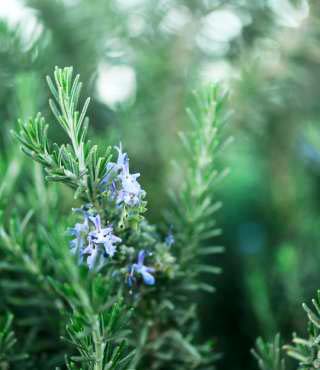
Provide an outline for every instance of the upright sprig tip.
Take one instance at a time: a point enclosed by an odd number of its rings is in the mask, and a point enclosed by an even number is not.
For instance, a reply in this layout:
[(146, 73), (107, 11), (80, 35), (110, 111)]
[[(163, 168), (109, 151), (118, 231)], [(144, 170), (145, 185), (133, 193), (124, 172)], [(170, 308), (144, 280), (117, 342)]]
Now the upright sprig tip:
[(60, 68), (56, 67), (54, 73), (54, 83), (48, 75), (47, 78), (47, 82), (54, 99), (49, 99), (49, 104), (52, 111), (57, 120), (68, 135), (71, 141), (74, 152), (78, 158), (81, 171), (85, 171), (84, 145), (88, 127), (88, 119), (86, 115), (90, 100), (89, 96), (86, 100), (80, 112), (78, 107), (82, 84), (79, 80), (81, 76), (77, 75), (73, 80), (73, 68), (71, 67)]

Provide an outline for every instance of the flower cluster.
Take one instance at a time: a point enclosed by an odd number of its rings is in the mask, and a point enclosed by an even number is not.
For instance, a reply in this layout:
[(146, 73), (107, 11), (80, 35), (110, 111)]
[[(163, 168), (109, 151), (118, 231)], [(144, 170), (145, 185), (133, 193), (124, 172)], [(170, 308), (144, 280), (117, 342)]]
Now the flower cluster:
[[(139, 275), (146, 285), (155, 285), (155, 279), (152, 273), (155, 273), (155, 269), (144, 264), (146, 253), (144, 250), (140, 250), (136, 263), (131, 263), (132, 253), (128, 253), (127, 258), (123, 259), (123, 255), (115, 256), (117, 249), (117, 244), (123, 242), (122, 239), (114, 234), (112, 224), (103, 227), (100, 215), (89, 205), (81, 209), (75, 210), (82, 213), (83, 219), (83, 223), (76, 223), (74, 227), (70, 230), (70, 234), (75, 237), (70, 243), (71, 252), (78, 256), (79, 263), (86, 263), (90, 270), (100, 270), (107, 262), (110, 258), (115, 257), (113, 261), (119, 264), (119, 270), (127, 271), (128, 285), (131, 287)], [(116, 203), (116, 208), (127, 206), (128, 207), (138, 207), (141, 203), (142, 199), (145, 194), (137, 180), (140, 174), (130, 174), (129, 167), (129, 159), (127, 153), (122, 152), (121, 144), (116, 148), (118, 152), (117, 162), (109, 162), (106, 166), (106, 174), (101, 182), (102, 187), (99, 190)], [(169, 237), (168, 245), (173, 244), (173, 239)]]
[[(121, 239), (113, 234), (113, 230), (112, 226), (102, 227), (100, 215), (91, 216), (87, 211), (83, 211), (84, 221), (83, 223), (77, 223), (74, 228), (70, 229), (70, 234), (76, 237), (70, 243), (72, 253), (77, 255), (80, 263), (86, 262), (90, 270), (94, 269), (98, 270), (105, 265), (108, 257), (113, 257), (116, 250), (116, 244), (121, 242)], [(94, 228), (89, 229), (92, 224)]]
[(94, 230), (89, 232), (88, 237), (89, 245), (84, 249), (83, 253), (88, 256), (87, 263), (91, 270), (94, 266), (102, 267), (105, 262), (107, 257), (111, 257), (115, 254), (116, 248), (116, 243), (120, 243), (121, 239), (113, 234), (113, 230), (112, 226), (104, 228), (101, 225), (101, 220), (99, 215), (93, 216), (95, 217), (90, 217), (90, 221), (94, 224), (95, 228)]
[(110, 192), (111, 199), (115, 200), (117, 205), (124, 204), (131, 207), (133, 206), (137, 206), (141, 203), (141, 199), (145, 194), (137, 180), (140, 175), (139, 173), (134, 174), (130, 174), (129, 167), (129, 159), (127, 153), (123, 153), (121, 144), (116, 148), (118, 152), (118, 157), (117, 162), (111, 162), (107, 164), (106, 174), (102, 181), (102, 185), (107, 185), (107, 188)]
[[(101, 224), (101, 219), (99, 214), (93, 216), (87, 211), (76, 209), (77, 212), (81, 211), (83, 215), (84, 219), (83, 223), (76, 223), (74, 227), (69, 230), (71, 235), (75, 237), (70, 243), (70, 248), (72, 253), (78, 256), (79, 260), (79, 263), (86, 263), (90, 270), (99, 270), (104, 266), (109, 258), (113, 257), (116, 252), (116, 244), (122, 241), (120, 238), (113, 234), (113, 230), (112, 226), (104, 227)], [(137, 263), (132, 264), (129, 268), (128, 284), (131, 288), (135, 280), (135, 274), (141, 275), (143, 280), (146, 285), (155, 285), (155, 279), (152, 273), (154, 273), (155, 269), (151, 267), (147, 267), (144, 263), (146, 252), (142, 249), (138, 255)]]

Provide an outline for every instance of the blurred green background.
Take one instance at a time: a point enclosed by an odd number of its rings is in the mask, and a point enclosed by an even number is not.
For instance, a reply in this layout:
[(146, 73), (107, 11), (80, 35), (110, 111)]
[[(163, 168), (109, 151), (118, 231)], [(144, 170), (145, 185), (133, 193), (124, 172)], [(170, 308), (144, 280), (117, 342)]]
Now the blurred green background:
[[(216, 261), (225, 270), (222, 275), (209, 282), (217, 287), (217, 293), (201, 302), (202, 337), (215, 340), (217, 350), (223, 354), (223, 360), (216, 365), (218, 369), (256, 369), (249, 350), (258, 334), (268, 338), (278, 331), (288, 340), (292, 331), (303, 332), (306, 322), (300, 303), (310, 299), (320, 284), (320, 128), (320, 2), (300, 0), (115, 0), (0, 0), (0, 202), (5, 212), (25, 213), (32, 203), (44, 216), (48, 196), (67, 217), (74, 202), (71, 195), (66, 189), (43, 191), (38, 168), (20, 154), (18, 146), (11, 138), (10, 130), (16, 127), (18, 117), (26, 118), (40, 110), (46, 112), (48, 93), (44, 78), (56, 66), (73, 65), (84, 83), (84, 94), (92, 97), (90, 136), (101, 145), (115, 144), (121, 141), (130, 154), (132, 166), (142, 174), (141, 181), (148, 194), (150, 219), (155, 222), (162, 220), (162, 214), (168, 202), (167, 191), (179, 181), (171, 165), (172, 159), (180, 156), (178, 132), (189, 126), (185, 108), (192, 100), (192, 91), (213, 82), (220, 82), (229, 92), (229, 123), (226, 134), (234, 136), (235, 142), (224, 152), (223, 165), (232, 170), (217, 192), (217, 199), (223, 200), (224, 206), (218, 217), (223, 233), (217, 243), (226, 246), (226, 253)], [(62, 140), (56, 125), (52, 124), (50, 128), (57, 141)], [(63, 197), (64, 202), (57, 202), (56, 197)]]

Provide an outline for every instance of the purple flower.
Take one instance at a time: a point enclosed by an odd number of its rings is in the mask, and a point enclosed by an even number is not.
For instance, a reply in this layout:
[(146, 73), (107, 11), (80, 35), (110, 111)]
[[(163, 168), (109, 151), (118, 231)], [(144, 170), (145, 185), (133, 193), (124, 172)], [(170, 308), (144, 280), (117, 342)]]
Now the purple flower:
[(141, 250), (138, 255), (138, 259), (136, 264), (135, 262), (131, 267), (129, 271), (128, 283), (130, 287), (135, 279), (134, 276), (134, 273), (137, 273), (141, 275), (145, 284), (148, 285), (154, 285), (155, 283), (155, 279), (153, 275), (151, 274), (155, 272), (155, 269), (144, 265), (145, 251)]
[(124, 203), (129, 206), (137, 206), (141, 201), (142, 196), (145, 194), (137, 180), (140, 174), (130, 174), (129, 167), (129, 159), (127, 153), (123, 153), (121, 144), (117, 148), (118, 154), (118, 158), (116, 163), (112, 162), (108, 163), (106, 169), (106, 174), (102, 181), (102, 185), (109, 183), (108, 189), (111, 195), (111, 198), (115, 200), (117, 204)]

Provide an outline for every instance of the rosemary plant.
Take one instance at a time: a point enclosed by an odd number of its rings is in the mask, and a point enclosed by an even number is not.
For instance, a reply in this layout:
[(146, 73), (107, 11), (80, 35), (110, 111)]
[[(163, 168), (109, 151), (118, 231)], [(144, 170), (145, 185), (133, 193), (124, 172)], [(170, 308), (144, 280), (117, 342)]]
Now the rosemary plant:
[(197, 337), (197, 306), (189, 303), (197, 291), (213, 292), (213, 286), (203, 283), (202, 273), (217, 274), (221, 269), (203, 263), (203, 256), (222, 252), (222, 248), (211, 245), (212, 238), (218, 234), (213, 217), (220, 204), (215, 201), (214, 184), (225, 172), (219, 173), (215, 156), (223, 146), (220, 131), (224, 122), (222, 111), (225, 98), (217, 87), (211, 88), (202, 95), (197, 95), (198, 108), (190, 114), (193, 125), (189, 134), (181, 136), (186, 155), (181, 174), (181, 188), (171, 193), (172, 207), (167, 213), (167, 226), (164, 233), (146, 219), (146, 193), (139, 184), (139, 173), (131, 173), (128, 155), (120, 144), (114, 148), (108, 147), (102, 150), (87, 140), (88, 120), (86, 114), (90, 99), (86, 100), (79, 110), (81, 86), (78, 75), (74, 77), (71, 67), (63, 69), (55, 68), (54, 79), (46, 78), (53, 98), (49, 102), (51, 110), (68, 140), (66, 144), (59, 145), (50, 141), (46, 119), (39, 113), (36, 117), (20, 123), (20, 131), (14, 134), (21, 144), (23, 152), (43, 166), (48, 181), (64, 183), (73, 190), (77, 207), (73, 209), (75, 224), (66, 231), (62, 223), (43, 225), (30, 223), (31, 213), (25, 220), (16, 222), (16, 228), (34, 228), (40, 255), (29, 253), (24, 240), (15, 237), (24, 233), (1, 227), (1, 246), (9, 258), (39, 284), (39, 293), (53, 302), (50, 308), (57, 321), (65, 344), (66, 366), (70, 369), (78, 368), (99, 370), (116, 369), (211, 369), (218, 356), (211, 343), (200, 343)]
[(17, 340), (14, 332), (12, 328), (13, 318), (13, 314), (8, 313), (0, 320), (0, 368), (3, 369), (8, 368), (10, 363), (12, 363), (26, 359), (27, 355), (23, 353), (17, 353)]
[(257, 359), (259, 366), (260, 370), (285, 370), (285, 363), (281, 353), (281, 348), (280, 341), (281, 339), (279, 334), (277, 334), (274, 339), (272, 343), (268, 343), (264, 342), (262, 338), (258, 338), (256, 342), (256, 349), (253, 349), (252, 352), (253, 356)]
[(260, 338), (257, 340), (256, 349), (251, 351), (258, 361), (261, 370), (284, 370), (286, 369), (283, 357), (280, 351), (282, 350), (291, 358), (299, 362), (294, 368), (298, 370), (311, 370), (320, 368), (320, 293), (318, 290), (317, 298), (312, 300), (312, 303), (315, 309), (312, 309), (304, 303), (303, 306), (308, 318), (308, 338), (301, 338), (294, 332), (293, 337), (292, 344), (286, 345), (281, 349), (280, 344), (280, 335), (276, 336), (272, 344), (266, 343)]
[(320, 300), (320, 293), (318, 290), (317, 298), (312, 300), (314, 308), (313, 310), (304, 303), (303, 306), (308, 318), (308, 331), (309, 335), (306, 339), (298, 337), (294, 332), (293, 337), (292, 344), (284, 347), (288, 355), (299, 362), (297, 369), (302, 370), (312, 369), (316, 369), (320, 368)]

